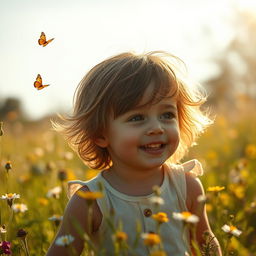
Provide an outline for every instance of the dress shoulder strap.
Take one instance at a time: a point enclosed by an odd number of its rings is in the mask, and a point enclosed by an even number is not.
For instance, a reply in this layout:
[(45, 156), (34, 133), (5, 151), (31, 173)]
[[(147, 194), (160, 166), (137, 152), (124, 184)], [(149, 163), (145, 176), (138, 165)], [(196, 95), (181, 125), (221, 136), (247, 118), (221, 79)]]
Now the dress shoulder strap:
[(87, 186), (90, 191), (99, 191), (99, 184), (98, 186), (99, 180), (99, 175), (97, 175), (97, 176), (90, 180), (86, 181), (76, 180), (68, 181), (68, 184), (67, 195), (69, 199), (73, 196), (73, 194), (83, 186)]

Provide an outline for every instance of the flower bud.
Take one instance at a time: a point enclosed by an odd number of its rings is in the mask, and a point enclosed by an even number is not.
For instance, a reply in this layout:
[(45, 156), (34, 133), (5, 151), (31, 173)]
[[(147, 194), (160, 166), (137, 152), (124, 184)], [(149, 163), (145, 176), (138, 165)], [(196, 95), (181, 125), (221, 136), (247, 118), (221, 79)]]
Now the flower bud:
[(17, 237), (21, 238), (25, 238), (27, 236), (28, 232), (27, 232), (23, 229), (19, 229), (17, 232)]

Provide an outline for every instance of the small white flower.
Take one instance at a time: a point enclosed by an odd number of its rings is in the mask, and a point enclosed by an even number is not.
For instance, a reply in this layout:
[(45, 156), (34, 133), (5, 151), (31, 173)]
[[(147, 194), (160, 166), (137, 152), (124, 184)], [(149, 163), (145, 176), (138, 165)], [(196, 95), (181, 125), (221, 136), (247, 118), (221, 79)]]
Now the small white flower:
[(208, 198), (204, 195), (200, 195), (197, 197), (197, 201), (200, 203), (205, 203), (207, 199)]
[(55, 187), (53, 188), (48, 191), (46, 196), (49, 197), (57, 198), (58, 199), (60, 194), (62, 190), (60, 186)]
[(14, 211), (14, 212), (18, 213), (21, 212), (22, 213), (28, 210), (27, 205), (20, 203), (21, 204), (18, 203), (16, 204), (14, 204), (11, 206)]
[(66, 151), (68, 152), (63, 152), (62, 155), (65, 160), (72, 160), (74, 155), (73, 154), (72, 152)]
[(164, 203), (164, 199), (162, 197), (158, 196), (154, 196), (149, 199), (149, 200), (152, 204), (159, 205), (163, 205)]
[(5, 225), (2, 225), (0, 228), (0, 233), (3, 234), (7, 232)]
[(198, 222), (199, 221), (199, 217), (189, 212), (183, 212), (179, 213), (175, 212), (173, 214), (173, 218), (177, 220), (179, 220), (189, 223), (194, 223), (194, 224)]
[(225, 224), (226, 225), (222, 226), (222, 230), (227, 233), (229, 233), (237, 237), (241, 235), (242, 231), (238, 229), (234, 226), (233, 225), (229, 225)]
[(4, 195), (3, 196), (2, 194), (1, 199), (5, 200), (3, 199), (8, 200), (12, 200), (18, 198), (20, 198), (20, 195), (15, 193), (9, 193)]
[(49, 216), (48, 220), (53, 221), (61, 221), (63, 218), (63, 216), (58, 215), (54, 215), (50, 217)]
[(70, 235), (66, 235), (58, 237), (55, 243), (60, 246), (67, 246), (73, 242), (74, 241), (74, 237)]

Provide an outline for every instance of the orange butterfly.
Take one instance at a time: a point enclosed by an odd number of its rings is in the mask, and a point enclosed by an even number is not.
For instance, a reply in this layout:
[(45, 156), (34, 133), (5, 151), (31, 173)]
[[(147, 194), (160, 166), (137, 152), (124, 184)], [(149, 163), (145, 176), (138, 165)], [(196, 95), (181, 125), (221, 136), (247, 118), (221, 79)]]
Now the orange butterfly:
[(49, 86), (49, 84), (45, 85), (42, 84), (42, 79), (40, 74), (38, 74), (35, 82), (34, 83), (34, 87), (38, 89), (36, 90), (40, 90), (48, 86)]
[(45, 33), (43, 32), (41, 32), (40, 38), (38, 40), (39, 45), (42, 45), (44, 47), (54, 40), (54, 38), (51, 39), (47, 41), (46, 38)]

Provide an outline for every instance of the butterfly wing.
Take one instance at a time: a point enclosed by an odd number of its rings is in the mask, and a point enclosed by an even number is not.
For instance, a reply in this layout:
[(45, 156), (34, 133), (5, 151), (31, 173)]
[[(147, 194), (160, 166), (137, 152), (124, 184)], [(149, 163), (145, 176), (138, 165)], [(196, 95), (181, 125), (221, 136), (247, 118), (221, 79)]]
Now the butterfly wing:
[(37, 90), (41, 90), (44, 89), (44, 88), (49, 86), (49, 84), (45, 85), (41, 85), (41, 86), (37, 88)]
[(36, 90), (40, 90), (48, 86), (49, 86), (49, 84), (45, 85), (42, 84), (42, 79), (40, 74), (38, 74), (35, 82), (34, 83), (34, 87), (38, 89)]
[(41, 33), (40, 37), (38, 41), (39, 45), (43, 46), (44, 47), (54, 40), (54, 38), (50, 39), (51, 40), (46, 40), (46, 36), (44, 32), (41, 32)]
[(39, 45), (44, 45), (46, 42), (46, 37), (44, 32), (41, 32), (41, 33), (40, 37), (38, 41)]
[(54, 40), (54, 38), (53, 38), (49, 40), (44, 43), (43, 46), (44, 47)]

